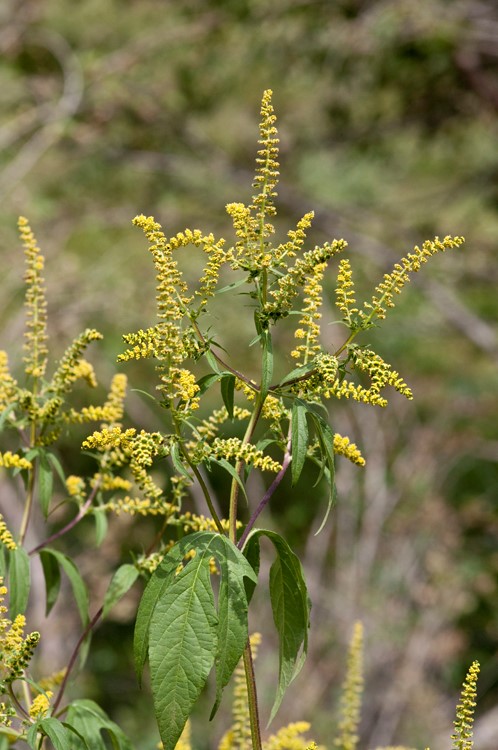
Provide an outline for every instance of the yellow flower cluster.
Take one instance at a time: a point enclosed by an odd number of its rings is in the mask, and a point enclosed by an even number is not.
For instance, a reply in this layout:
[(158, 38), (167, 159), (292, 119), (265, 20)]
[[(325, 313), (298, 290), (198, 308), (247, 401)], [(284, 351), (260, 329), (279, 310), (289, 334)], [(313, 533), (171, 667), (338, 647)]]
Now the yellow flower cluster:
[[(193, 514), (188, 511), (186, 513), (181, 515), (178, 520), (182, 525), (185, 533), (192, 533), (198, 531), (217, 531), (218, 527), (213, 519), (201, 515)], [(227, 519), (220, 519), (223, 529), (228, 532), (229, 524)], [(238, 520), (237, 527), (239, 528), (242, 524)]]
[(52, 689), (60, 685), (63, 681), (67, 671), (66, 668), (64, 668), (47, 676), (38, 681), (38, 685), (40, 689), (48, 692)]
[(306, 237), (306, 230), (310, 228), (315, 213), (312, 211), (303, 216), (298, 222), (295, 230), (289, 230), (287, 234), (288, 241), (279, 245), (274, 251), (274, 266), (284, 266), (284, 258), (293, 258), (302, 250)]
[(7, 353), (0, 349), (0, 412), (2, 411), (13, 402), (17, 392), (17, 383), (10, 373)]
[(343, 240), (335, 240), (331, 243), (326, 243), (320, 247), (316, 246), (313, 250), (305, 252), (302, 257), (298, 258), (285, 274), (278, 279), (277, 288), (269, 291), (274, 300), (265, 304), (264, 313), (270, 318), (284, 315), (289, 311), (296, 296), (308, 277), (312, 274), (316, 266), (327, 263), (330, 258), (343, 250), (348, 244)]
[(272, 90), (264, 90), (261, 107), (260, 136), (258, 143), (262, 146), (257, 152), (256, 162), (257, 166), (253, 186), (258, 192), (253, 196), (252, 205), (255, 210), (259, 225), (261, 238), (274, 232), (273, 225), (265, 223), (266, 217), (274, 216), (276, 212), (273, 201), (277, 194), (275, 189), (278, 182), (278, 166), (278, 146), (279, 142), (276, 125), (276, 118), (272, 104)]
[(130, 481), (120, 476), (116, 476), (106, 473), (102, 474), (96, 473), (91, 483), (93, 487), (98, 481), (101, 491), (113, 491), (122, 490), (126, 492), (131, 491), (132, 484)]
[(122, 335), (124, 342), (132, 348), (128, 349), (117, 357), (117, 361), (128, 361), (134, 359), (140, 359), (158, 356), (158, 340), (159, 332), (156, 325), (145, 330), (141, 329), (138, 331)]
[(136, 428), (131, 428), (127, 429), (123, 432), (121, 426), (117, 426), (110, 428), (104, 428), (100, 431), (94, 431), (92, 435), (87, 437), (82, 444), (82, 447), (86, 449), (104, 451), (115, 449), (122, 449), (125, 453), (129, 453), (132, 448), (132, 443), (136, 433)]
[(349, 259), (340, 259), (339, 268), (337, 277), (336, 296), (336, 305), (344, 315), (344, 319), (350, 324), (352, 323), (352, 316), (358, 313), (358, 308), (355, 307), (356, 303), (351, 265)]
[(234, 459), (238, 461), (242, 461), (262, 470), (277, 472), (281, 469), (281, 465), (270, 457), (263, 454), (263, 452), (250, 443), (244, 443), (238, 438), (233, 437), (225, 439), (217, 438), (213, 441), (211, 454), (217, 458)]
[(196, 382), (196, 378), (192, 372), (184, 368), (171, 367), (168, 376), (161, 375), (161, 381), (165, 383), (167, 388), (170, 383), (170, 397), (179, 400), (178, 409), (187, 415), (199, 407), (200, 399), (196, 396), (200, 389)]
[(460, 702), (457, 707), (456, 718), (454, 725), (454, 733), (452, 736), (454, 750), (472, 750), (473, 744), (472, 737), (473, 733), (474, 711), (476, 704), (477, 686), (477, 682), (480, 669), (480, 665), (478, 661), (474, 661), (470, 667), (463, 684)]
[(12, 551), (17, 549), (17, 545), (14, 539), (5, 522), (2, 514), (0, 512), (0, 543), (4, 545), (7, 549)]
[(85, 359), (81, 359), (74, 367), (73, 373), (74, 373), (76, 379), (81, 379), (85, 380), (88, 385), (93, 388), (97, 387), (97, 381), (94, 369), (92, 364)]
[(354, 367), (367, 373), (371, 380), (370, 393), (380, 393), (380, 390), (386, 386), (391, 386), (409, 400), (413, 400), (413, 394), (410, 388), (396, 371), (377, 354), (367, 348), (360, 348), (355, 346), (350, 348)]
[[(103, 339), (103, 335), (95, 329), (87, 329), (77, 337), (67, 349), (63, 355), (52, 378), (49, 388), (49, 390), (57, 395), (61, 395), (70, 390), (72, 384), (77, 378), (82, 377), (81, 370), (82, 354), (91, 342)], [(85, 372), (89, 373), (87, 367)]]
[(34, 235), (26, 218), (20, 216), (18, 223), (20, 237), (23, 242), (26, 262), (26, 269), (24, 278), (26, 285), (25, 305), (27, 316), (24, 348), (27, 353), (24, 359), (26, 374), (38, 378), (43, 376), (46, 370), (48, 349), (47, 348), (47, 304), (45, 295), (44, 280), (42, 274), (44, 266), (44, 258), (38, 246)]
[(6, 617), (7, 609), (4, 604), (7, 588), (3, 584), (3, 578), (0, 577), (0, 692), (4, 691), (6, 685), (21, 677), (23, 672), (27, 667), (40, 638), (39, 632), (34, 632), (24, 637), (24, 630), (26, 622), (24, 615), (18, 614), (13, 622)]
[(224, 248), (225, 240), (221, 238), (217, 243), (212, 233), (202, 238), (203, 242), (203, 251), (208, 255), (208, 260), (200, 280), (200, 288), (195, 292), (200, 298), (200, 310), (204, 310), (207, 303), (208, 299), (214, 295), (219, 276), (221, 265), (227, 261), (227, 254)]
[(102, 406), (93, 406), (84, 407), (79, 411), (72, 409), (63, 415), (66, 422), (81, 424), (92, 421), (98, 421), (112, 425), (117, 423), (122, 419), (124, 412), (124, 402), (126, 395), (127, 379), (126, 375), (118, 373), (114, 375), (110, 385), (110, 389), (105, 402)]
[(394, 294), (400, 294), (402, 289), (410, 279), (410, 273), (418, 272), (423, 264), (427, 262), (431, 257), (440, 252), (461, 246), (465, 239), (459, 236), (455, 237), (447, 236), (441, 241), (438, 236), (432, 241), (423, 242), (422, 248), (415, 247), (413, 253), (409, 253), (395, 264), (392, 272), (384, 275), (383, 279), (375, 289), (371, 302), (364, 302), (364, 310), (360, 311), (360, 316), (363, 321), (363, 325), (368, 324), (375, 318), (382, 319), (386, 317), (387, 309), (395, 306), (394, 299)]
[(298, 339), (305, 339), (305, 343), (299, 345), (291, 352), (291, 356), (300, 360), (300, 364), (307, 364), (310, 359), (321, 350), (319, 341), (320, 333), (320, 326), (318, 322), (322, 317), (319, 309), (322, 303), (322, 287), (321, 283), (327, 264), (321, 263), (315, 266), (312, 272), (307, 278), (304, 288), (305, 297), (304, 300), (305, 305), (302, 310), (303, 315), (298, 323), (308, 330), (297, 329), (294, 336)]
[(358, 729), (360, 720), (361, 702), (363, 690), (363, 628), (361, 622), (355, 623), (347, 659), (347, 673), (343, 684), (340, 705), (340, 719), (338, 727), (338, 736), (333, 744), (341, 750), (356, 750), (358, 739)]
[[(204, 447), (199, 445), (199, 442), (208, 443), (214, 439), (218, 433), (219, 429), (229, 418), (228, 412), (225, 406), (215, 410), (208, 417), (202, 420), (200, 424), (196, 426), (194, 432), (195, 440), (191, 440), (185, 443), (185, 449), (190, 453), (194, 453), (197, 447)], [(234, 419), (242, 420), (250, 417), (250, 411), (235, 405), (233, 411)], [(201, 449), (200, 453), (204, 456), (205, 452)], [(197, 462), (197, 457), (193, 457)]]
[(325, 398), (329, 398), (333, 395), (337, 399), (345, 398), (372, 405), (383, 407), (387, 406), (387, 400), (379, 395), (376, 390), (366, 389), (361, 386), (346, 380), (341, 381), (338, 378), (330, 389), (324, 391)]
[(263, 750), (306, 750), (310, 745), (303, 735), (310, 730), (310, 723), (303, 721), (291, 723), (277, 731), (277, 733), (269, 737), (267, 741), (263, 743)]
[(101, 507), (105, 510), (113, 511), (117, 515), (124, 513), (128, 514), (132, 516), (136, 515), (143, 516), (170, 516), (175, 508), (171, 504), (164, 501), (160, 502), (159, 499), (155, 501), (147, 497), (142, 498), (126, 496), (117, 500), (113, 500)]
[(74, 475), (68, 475), (65, 480), (66, 488), (69, 495), (71, 497), (79, 499), (82, 497), (85, 489), (85, 483), (84, 479), (78, 476)]
[(344, 437), (337, 433), (334, 436), (333, 446), (334, 444), (334, 452), (347, 458), (353, 463), (360, 466), (365, 466), (365, 461), (360, 451), (355, 443), (351, 443), (349, 437)]
[(0, 467), (9, 468), (17, 468), (26, 470), (32, 468), (32, 464), (29, 460), (22, 457), (9, 451), (4, 451), (6, 452), (0, 453)]
[(29, 714), (31, 718), (36, 719), (40, 719), (45, 717), (49, 711), (50, 707), (50, 701), (53, 696), (53, 692), (49, 690), (45, 693), (41, 693), (36, 696), (33, 701), (29, 709)]

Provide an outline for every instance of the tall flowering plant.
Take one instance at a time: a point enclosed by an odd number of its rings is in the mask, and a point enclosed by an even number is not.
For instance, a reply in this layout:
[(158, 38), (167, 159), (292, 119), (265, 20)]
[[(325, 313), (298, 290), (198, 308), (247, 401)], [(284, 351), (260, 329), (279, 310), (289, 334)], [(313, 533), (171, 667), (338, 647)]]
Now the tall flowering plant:
[[(157, 276), (157, 320), (147, 328), (125, 335), (120, 362), (146, 358), (155, 360), (158, 380), (155, 397), (168, 416), (165, 430), (150, 432), (123, 425), (126, 376), (115, 375), (105, 404), (74, 409), (70, 404), (71, 389), (79, 379), (95, 387), (95, 372), (84, 356), (88, 344), (102, 337), (96, 330), (86, 330), (71, 345), (48, 377), (48, 340), (42, 254), (25, 218), (19, 224), (26, 255), (26, 384), (20, 385), (10, 373), (6, 353), (0, 353), (0, 405), (2, 430), (18, 439), (17, 450), (0, 452), (0, 465), (24, 475), (26, 491), (22, 521), (15, 534), (0, 517), (2, 574), (10, 583), (10, 618), (1, 634), (6, 655), (2, 688), (8, 697), (2, 717), (9, 742), (26, 739), (34, 749), (47, 735), (58, 750), (89, 747), (104, 728), (118, 748), (130, 744), (120, 729), (91, 701), (64, 702), (66, 686), (91, 631), (140, 576), (147, 581), (136, 618), (134, 656), (139, 681), (148, 659), (156, 717), (164, 750), (185, 742), (187, 721), (212, 669), (215, 673), (214, 717), (232, 675), (244, 673), (248, 731), (253, 749), (262, 747), (252, 648), (248, 632), (248, 610), (259, 576), (261, 538), (268, 538), (275, 551), (268, 581), (274, 620), (279, 638), (278, 686), (270, 718), (277, 712), (287, 687), (300, 671), (307, 652), (310, 604), (301, 561), (281, 535), (261, 527), (261, 516), (287, 472), (295, 486), (306, 464), (316, 466), (316, 483), (325, 482), (329, 489), (324, 524), (334, 498), (335, 459), (338, 455), (361, 467), (366, 463), (358, 447), (346, 436), (334, 432), (329, 421), (329, 406), (334, 400), (353, 399), (373, 407), (386, 407), (389, 386), (411, 400), (412, 392), (399, 373), (365, 342), (365, 332), (382, 322), (413, 273), (435, 254), (462, 246), (462, 237), (434, 238), (406, 255), (379, 281), (370, 300), (357, 302), (350, 261), (340, 256), (336, 276), (335, 301), (344, 336), (336, 351), (328, 351), (321, 336), (323, 283), (331, 263), (347, 249), (341, 238), (310, 248), (306, 237), (314, 216), (307, 212), (281, 242), (275, 240), (276, 192), (278, 181), (278, 137), (271, 90), (262, 99), (259, 146), (252, 202), (226, 205), (236, 235), (231, 243), (196, 229), (168, 237), (154, 217), (137, 216), (133, 223), (145, 233)], [(90, 617), (87, 588), (72, 560), (56, 546), (84, 517), (94, 516), (100, 542), (106, 534), (105, 518), (109, 513), (158, 516), (161, 528), (145, 552), (117, 569), (100, 608)], [(29, 674), (29, 662), (39, 634), (22, 635), (30, 587), (30, 558), (39, 555), (46, 581), (48, 613), (58, 598), (61, 571), (69, 578), (82, 622), (82, 632), (67, 668), (55, 677), (36, 682)], [(249, 297), (259, 364), (256, 373), (247, 371), (224, 352), (211, 329), (211, 304), (216, 296), (241, 293)], [(64, 474), (55, 446), (61, 431), (75, 424), (93, 422), (99, 426), (82, 444), (95, 457), (96, 469), (91, 478)], [(47, 520), (54, 504), (53, 483), (57, 474), (64, 481), (66, 504), (77, 507), (71, 518), (32, 549), (25, 550), (26, 535), (36, 502)], [(347, 747), (355, 747), (361, 678), (357, 662), (345, 694), (352, 706), (341, 725)], [(205, 259), (203, 273), (191, 289), (176, 260), (186, 248), (197, 248)], [(223, 518), (206, 476), (215, 466), (227, 473), (230, 485), (227, 516)], [(290, 351), (273, 351), (274, 330), (284, 320), (295, 323)], [(206, 505), (205, 515), (194, 515), (182, 507), (194, 484), (199, 486)], [(252, 497), (247, 481), (253, 470), (270, 474), (263, 496)], [(219, 388), (221, 401), (211, 413), (200, 410), (207, 392)], [(170, 477), (165, 486), (152, 471), (158, 459), (167, 459)], [(250, 510), (247, 523), (240, 522), (239, 503), (243, 496)], [(227, 437), (227, 429), (237, 421), (242, 437)], [(214, 575), (220, 576), (216, 601), (211, 581)], [(19, 681), (25, 687), (22, 696), (14, 687)]]

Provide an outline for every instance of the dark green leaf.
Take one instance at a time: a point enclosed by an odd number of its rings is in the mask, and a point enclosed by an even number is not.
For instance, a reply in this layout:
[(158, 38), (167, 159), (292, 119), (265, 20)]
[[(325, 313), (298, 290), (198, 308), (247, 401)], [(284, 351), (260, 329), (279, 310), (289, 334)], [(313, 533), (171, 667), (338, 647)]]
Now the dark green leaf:
[(30, 590), (30, 565), (29, 556), (23, 547), (17, 547), (16, 549), (9, 552), (9, 608), (10, 619), (14, 620), (18, 614), (24, 614), (26, 609)]
[(219, 373), (210, 373), (200, 378), (197, 382), (197, 386), (200, 388), (199, 394), (201, 395), (207, 391), (210, 387), (223, 376)]
[(47, 457), (50, 462), (58, 475), (63, 485), (65, 485), (66, 478), (61, 464), (59, 460), (56, 455), (48, 451)]
[(223, 401), (228, 413), (229, 418), (233, 419), (234, 401), (235, 377), (232, 373), (227, 375), (223, 375), (220, 385), (221, 387), (221, 393)]
[(287, 383), (303, 376), (311, 372), (316, 369), (316, 365), (312, 362), (294, 369), (287, 374), (283, 378), (278, 385), (278, 387), (283, 387)]
[(40, 449), (39, 453), (38, 472), (38, 488), (40, 505), (44, 518), (47, 519), (49, 511), (49, 508), (53, 493), (53, 475), (51, 466), (47, 456), (47, 452)]
[(37, 721), (30, 727), (27, 733), (26, 738), (29, 745), (33, 750), (37, 750), (37, 736), (38, 732), (39, 722)]
[(273, 543), (277, 556), (270, 569), (270, 595), (274, 620), (279, 637), (279, 682), (275, 701), (271, 712), (270, 721), (274, 718), (288, 686), (302, 668), (307, 652), (310, 609), (310, 603), (300, 561), (283, 538), (274, 532), (266, 530), (255, 530), (250, 536), (247, 543), (249, 547), (262, 536), (266, 536)]
[(190, 474), (184, 465), (182, 461), (182, 456), (181, 451), (179, 446), (176, 442), (171, 445), (171, 457), (174, 467), (178, 473), (190, 479), (192, 478)]
[(104, 511), (99, 511), (98, 508), (94, 508), (93, 516), (95, 523), (95, 535), (96, 533), (95, 541), (96, 545), (100, 546), (104, 539), (106, 535), (108, 527), (108, 522), (106, 514)]
[(205, 354), (206, 359), (209, 364), (214, 372), (218, 374), (222, 374), (221, 373), (218, 363), (214, 356), (210, 350), (208, 350)]
[(128, 564), (124, 564), (117, 569), (111, 581), (104, 600), (103, 611), (103, 618), (105, 618), (111, 609), (129, 590), (133, 585), (139, 574), (138, 570), (134, 565)]
[(57, 561), (66, 574), (70, 582), (75, 600), (77, 605), (81, 620), (85, 627), (89, 621), (89, 602), (87, 589), (75, 563), (65, 555), (59, 551), (49, 548), (45, 548), (43, 552), (50, 555), (54, 556)]
[(298, 401), (294, 401), (292, 409), (291, 427), (292, 441), (292, 460), (291, 464), (292, 480), (292, 485), (296, 484), (301, 474), (306, 458), (308, 446), (308, 428), (306, 416), (306, 407)]
[(108, 746), (102, 734), (102, 730), (108, 733), (114, 750), (133, 750), (132, 744), (117, 724), (110, 720), (101, 708), (94, 701), (81, 699), (71, 702), (67, 714), (67, 721), (63, 724), (72, 731), (71, 744), (71, 750), (108, 750)]
[(59, 563), (55, 557), (44, 550), (40, 550), (40, 557), (45, 581), (46, 593), (46, 607), (45, 616), (48, 616), (58, 597), (60, 589), (61, 580)]

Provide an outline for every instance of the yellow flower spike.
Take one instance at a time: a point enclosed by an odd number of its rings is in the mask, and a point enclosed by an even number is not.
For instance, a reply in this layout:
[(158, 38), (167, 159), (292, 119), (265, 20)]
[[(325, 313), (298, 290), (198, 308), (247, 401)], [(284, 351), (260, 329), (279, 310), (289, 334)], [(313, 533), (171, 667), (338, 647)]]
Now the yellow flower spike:
[(355, 307), (356, 303), (351, 265), (349, 259), (341, 259), (339, 263), (339, 269), (337, 277), (336, 296), (336, 300), (335, 304), (344, 315), (344, 319), (351, 324), (353, 315), (358, 313), (358, 308)]
[(454, 733), (452, 736), (452, 746), (453, 750), (472, 750), (473, 746), (472, 733), (474, 718), (474, 711), (476, 704), (477, 686), (477, 682), (480, 669), (480, 665), (478, 661), (474, 661), (470, 667), (463, 684), (461, 695), (460, 702), (457, 706), (456, 717), (454, 724)]
[(267, 741), (263, 743), (263, 750), (305, 750), (310, 743), (303, 736), (310, 728), (310, 723), (302, 721), (300, 722), (293, 722), (277, 731), (277, 733), (271, 736)]
[(261, 120), (259, 128), (260, 135), (259, 142), (261, 147), (258, 151), (256, 159), (257, 166), (253, 186), (258, 191), (253, 197), (252, 204), (258, 223), (260, 238), (265, 237), (273, 233), (275, 228), (270, 224), (266, 223), (266, 216), (271, 217), (277, 215), (273, 200), (277, 196), (276, 189), (279, 174), (278, 169), (278, 145), (279, 141), (276, 125), (276, 118), (272, 104), (272, 90), (268, 89), (263, 94), (261, 109)]
[(17, 393), (17, 382), (11, 375), (9, 368), (8, 354), (4, 351), (0, 349), (0, 412), (1, 412), (14, 401)]
[(317, 321), (321, 319), (321, 315), (318, 311), (322, 303), (322, 287), (321, 283), (326, 267), (326, 263), (321, 263), (316, 265), (308, 278), (304, 286), (304, 291), (305, 295), (304, 301), (305, 305), (302, 310), (303, 314), (299, 322), (300, 325), (305, 326), (307, 330), (297, 329), (295, 336), (298, 339), (306, 338), (306, 343), (298, 345), (291, 353), (291, 356), (301, 360), (301, 364), (306, 364), (315, 354), (319, 352), (321, 347), (319, 342), (320, 332), (320, 326)]
[(361, 701), (363, 690), (363, 628), (361, 622), (355, 622), (353, 634), (348, 652), (346, 677), (342, 686), (342, 693), (340, 703), (340, 718), (338, 728), (338, 736), (334, 742), (334, 746), (340, 750), (356, 750), (358, 742), (358, 728), (360, 719)]
[(117, 357), (117, 361), (128, 361), (134, 359), (138, 359), (154, 357), (158, 357), (159, 339), (159, 332), (156, 325), (145, 330), (141, 329), (136, 332), (122, 335), (124, 342), (132, 348), (128, 349)]
[(281, 468), (281, 464), (269, 457), (264, 455), (262, 451), (258, 449), (253, 445), (248, 443), (244, 443), (238, 438), (233, 437), (227, 439), (215, 438), (212, 445), (212, 454), (217, 458), (233, 459), (247, 463), (251, 463), (254, 467), (263, 470), (278, 472)]
[(0, 512), (0, 543), (4, 545), (8, 550), (13, 551), (17, 549), (17, 545), (14, 539), (5, 522), (2, 514)]
[(411, 390), (401, 377), (398, 372), (392, 369), (390, 365), (383, 360), (378, 354), (367, 348), (361, 349), (355, 346), (350, 349), (355, 369), (367, 372), (371, 379), (371, 387), (369, 391), (379, 393), (381, 389), (388, 385), (393, 387), (400, 393), (410, 400), (414, 398)]
[(372, 405), (383, 407), (387, 406), (387, 400), (379, 395), (376, 390), (366, 389), (361, 386), (346, 380), (340, 382), (338, 378), (329, 390), (324, 391), (325, 398), (329, 398), (333, 395), (337, 399), (345, 398)]
[(47, 343), (48, 339), (47, 332), (47, 304), (45, 294), (44, 280), (42, 274), (44, 266), (44, 258), (38, 246), (34, 235), (26, 218), (19, 216), (18, 225), (21, 240), (23, 243), (26, 262), (26, 268), (24, 279), (26, 284), (25, 305), (27, 316), (24, 348), (27, 354), (24, 358), (26, 374), (38, 378), (43, 377), (46, 369), (48, 352)]
[(306, 230), (310, 228), (314, 217), (314, 212), (312, 211), (303, 216), (298, 222), (295, 230), (289, 230), (287, 234), (289, 238), (287, 242), (280, 244), (275, 250), (275, 259), (278, 264), (284, 266), (283, 262), (286, 257), (291, 258), (295, 257), (301, 250), (304, 244), (306, 237)]
[(87, 329), (77, 337), (67, 349), (62, 357), (50, 383), (49, 390), (57, 395), (61, 395), (69, 391), (72, 385), (77, 378), (81, 377), (81, 370), (82, 354), (91, 342), (103, 339), (103, 335), (95, 329)]
[(94, 369), (92, 364), (84, 359), (81, 359), (74, 367), (73, 371), (76, 379), (81, 379), (85, 380), (88, 385), (93, 388), (97, 387), (97, 381)]
[(341, 436), (337, 432), (334, 436), (333, 446), (334, 444), (334, 452), (347, 458), (353, 463), (360, 466), (364, 466), (366, 462), (355, 443), (351, 443), (349, 438)]
[(422, 248), (416, 246), (413, 253), (409, 253), (393, 266), (393, 271), (389, 274), (384, 274), (383, 279), (375, 289), (371, 302), (364, 302), (364, 308), (359, 314), (364, 326), (368, 325), (376, 318), (381, 320), (386, 317), (387, 309), (395, 306), (394, 295), (401, 293), (402, 289), (410, 280), (410, 274), (418, 271), (425, 262), (438, 253), (461, 246), (464, 242), (464, 238), (459, 236), (453, 237), (447, 236), (441, 241), (438, 236), (432, 241), (423, 242)]

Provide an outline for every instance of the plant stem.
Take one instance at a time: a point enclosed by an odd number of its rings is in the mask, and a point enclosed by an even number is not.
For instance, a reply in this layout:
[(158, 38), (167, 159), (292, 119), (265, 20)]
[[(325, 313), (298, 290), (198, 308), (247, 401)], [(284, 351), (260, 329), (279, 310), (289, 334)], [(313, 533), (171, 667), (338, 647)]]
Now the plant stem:
[(250, 641), (248, 639), (243, 655), (247, 689), (252, 741), (252, 750), (261, 750), (262, 748), (258, 707), (256, 685)]
[[(233, 478), (231, 485), (229, 516), (229, 538), (235, 545), (237, 541), (236, 535), (237, 533), (237, 507), (239, 491), (239, 483)], [(248, 444), (253, 436), (262, 408), (263, 403), (258, 395), (255, 406), (242, 441), (242, 445)], [(241, 476), (244, 464), (243, 460), (236, 461), (235, 470), (238, 476)]]

